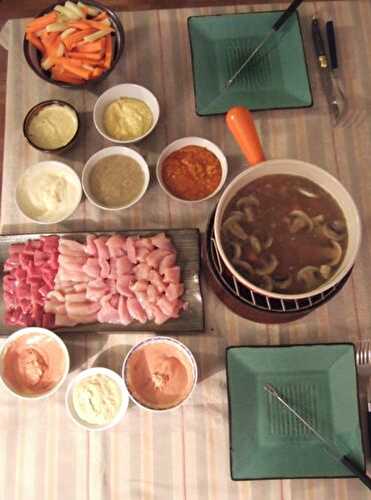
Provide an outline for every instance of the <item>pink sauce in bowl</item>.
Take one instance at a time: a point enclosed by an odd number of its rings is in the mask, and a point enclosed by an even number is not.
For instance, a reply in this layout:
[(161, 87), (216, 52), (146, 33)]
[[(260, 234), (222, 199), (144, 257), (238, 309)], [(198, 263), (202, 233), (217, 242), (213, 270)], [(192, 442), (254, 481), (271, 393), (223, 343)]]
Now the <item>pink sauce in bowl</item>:
[(67, 349), (62, 340), (52, 332), (42, 328), (30, 327), (18, 331), (11, 335), (2, 347), (0, 363), (0, 371), (2, 380), (6, 386), (13, 394), (25, 398), (40, 398), (48, 396), (56, 391), (62, 384), (66, 377), (69, 370), (69, 357)]

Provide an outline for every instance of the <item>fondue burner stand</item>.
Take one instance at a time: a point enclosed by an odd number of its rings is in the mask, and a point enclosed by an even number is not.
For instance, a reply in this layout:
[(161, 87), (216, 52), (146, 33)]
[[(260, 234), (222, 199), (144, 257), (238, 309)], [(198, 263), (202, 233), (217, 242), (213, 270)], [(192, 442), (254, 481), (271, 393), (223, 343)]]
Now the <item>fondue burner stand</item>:
[(272, 298), (255, 292), (237, 281), (224, 264), (217, 248), (214, 232), (214, 224), (215, 210), (210, 217), (206, 233), (203, 238), (202, 249), (202, 259), (209, 283), (220, 300), (231, 310), (242, 317), (259, 323), (270, 324), (284, 323), (296, 320), (306, 315), (332, 298), (341, 290), (349, 278), (352, 270), (343, 278), (341, 282), (322, 293), (305, 299), (282, 299)]

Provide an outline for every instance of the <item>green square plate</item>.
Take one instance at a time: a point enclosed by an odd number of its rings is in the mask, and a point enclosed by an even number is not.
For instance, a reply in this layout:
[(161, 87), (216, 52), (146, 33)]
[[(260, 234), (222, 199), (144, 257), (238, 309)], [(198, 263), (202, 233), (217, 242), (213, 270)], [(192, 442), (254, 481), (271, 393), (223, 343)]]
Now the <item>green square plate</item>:
[(321, 443), (292, 415), (264, 389), (264, 384), (271, 383), (288, 401), (300, 413), (321, 433), (364, 470), (365, 464), (361, 433), (354, 348), (353, 344), (323, 344), (315, 345), (265, 347), (231, 347), (227, 349), (227, 376), (230, 422), (231, 475), (233, 480), (311, 477), (349, 477), (349, 471), (325, 452)]
[(266, 110), (270, 109), (308, 107), (313, 104), (298, 14), (292, 16), (288, 21), (263, 49), (261, 54), (240, 74), (228, 90), (224, 87), (226, 83), (270, 29), (282, 11), (274, 11), (210, 16), (195, 16), (188, 18), (188, 26), (192, 56), (194, 86), (196, 101), (196, 112), (200, 115), (210, 115), (224, 113), (232, 106), (243, 105), (252, 110)]

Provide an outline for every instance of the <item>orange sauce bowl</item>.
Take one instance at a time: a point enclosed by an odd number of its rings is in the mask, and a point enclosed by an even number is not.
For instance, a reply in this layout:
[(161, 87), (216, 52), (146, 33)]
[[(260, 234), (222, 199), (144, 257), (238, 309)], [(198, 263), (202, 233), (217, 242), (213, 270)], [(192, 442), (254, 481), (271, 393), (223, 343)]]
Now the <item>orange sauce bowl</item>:
[(162, 152), (157, 163), (156, 172), (158, 181), (162, 189), (172, 198), (183, 203), (196, 203), (208, 200), (214, 196), (220, 191), (224, 184), (228, 173), (228, 167), (226, 158), (220, 148), (209, 140), (197, 137), (186, 137), (175, 141), (169, 144)]

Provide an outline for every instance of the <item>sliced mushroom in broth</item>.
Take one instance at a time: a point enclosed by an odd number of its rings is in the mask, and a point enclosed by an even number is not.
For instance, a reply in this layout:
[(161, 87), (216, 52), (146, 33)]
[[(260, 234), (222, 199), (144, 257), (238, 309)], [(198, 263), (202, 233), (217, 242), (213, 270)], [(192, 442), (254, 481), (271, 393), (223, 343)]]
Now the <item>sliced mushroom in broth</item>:
[(249, 281), (265, 290), (294, 295), (314, 290), (330, 279), (342, 263), (348, 245), (348, 231), (344, 215), (338, 204), (329, 193), (316, 184), (300, 176), (280, 174), (261, 177), (244, 187), (232, 198), (225, 211), (222, 224), (222, 242), (224, 250), (237, 271)]

